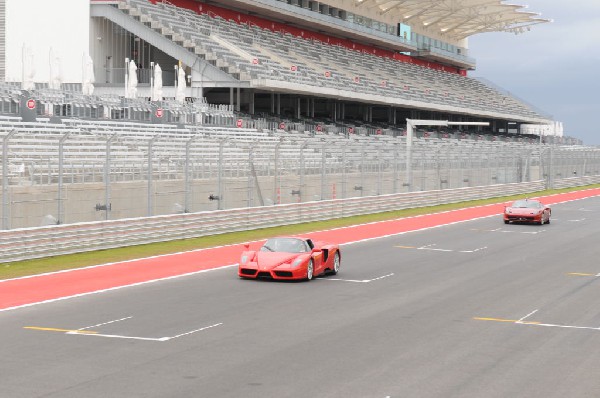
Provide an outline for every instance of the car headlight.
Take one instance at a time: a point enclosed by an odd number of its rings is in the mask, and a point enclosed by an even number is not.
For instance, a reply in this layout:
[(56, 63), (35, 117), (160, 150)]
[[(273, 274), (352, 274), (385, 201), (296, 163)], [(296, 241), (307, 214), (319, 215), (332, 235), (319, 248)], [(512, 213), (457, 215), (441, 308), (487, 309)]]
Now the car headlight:
[(301, 258), (297, 258), (292, 264), (293, 267), (297, 267), (298, 266), (302, 263), (302, 259)]
[(241, 258), (241, 264), (246, 264), (248, 260), (248, 256), (247, 255), (243, 255)]

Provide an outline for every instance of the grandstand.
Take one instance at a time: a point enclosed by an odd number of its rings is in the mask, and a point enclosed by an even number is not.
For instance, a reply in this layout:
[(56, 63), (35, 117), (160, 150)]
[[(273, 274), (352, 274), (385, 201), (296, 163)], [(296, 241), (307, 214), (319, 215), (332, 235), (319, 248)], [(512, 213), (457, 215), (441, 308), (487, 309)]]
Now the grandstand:
[[(51, 12), (73, 12), (79, 31), (89, 42), (66, 53), (62, 77), (38, 62), (35, 67), (48, 77), (32, 79), (33, 71), (27, 71), (27, 42), (16, 38), (17, 28), (7, 25), (7, 34), (0, 42), (0, 54), (7, 54), (0, 63), (0, 135), (3, 141), (2, 170), (2, 217), (4, 229), (37, 226), (41, 223), (69, 223), (406, 192), (486, 185), (599, 174), (597, 151), (581, 146), (578, 140), (563, 136), (558, 123), (549, 116), (499, 88), (467, 75), (477, 64), (468, 53), (468, 37), (490, 31), (520, 32), (546, 20), (495, 0), (477, 6), (470, 0), (459, 0), (459, 10), (445, 10), (433, 1), (412, 2), (363, 0), (350, 4), (341, 1), (275, 0), (201, 2), (192, 0), (89, 0), (83, 8), (81, 1), (61, 0)], [(457, 128), (424, 126), (407, 139), (407, 119), (447, 120), (466, 124)], [(6, 12), (18, 16), (28, 1), (6, 0)], [(51, 31), (35, 40), (65, 41)], [(89, 79), (87, 53), (92, 62), (94, 79)], [(467, 122), (486, 122), (488, 126), (475, 126)], [(5, 10), (0, 9), (0, 21), (5, 21)]]

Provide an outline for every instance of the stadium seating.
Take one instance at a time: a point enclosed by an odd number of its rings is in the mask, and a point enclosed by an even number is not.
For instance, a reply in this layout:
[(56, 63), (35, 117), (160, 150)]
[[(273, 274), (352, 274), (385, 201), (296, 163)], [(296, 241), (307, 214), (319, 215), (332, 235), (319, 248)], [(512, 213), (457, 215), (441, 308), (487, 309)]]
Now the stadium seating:
[(471, 111), (498, 112), (525, 117), (544, 118), (528, 106), (510, 95), (501, 92), (476, 79), (398, 61), (313, 40), (307, 40), (285, 33), (275, 32), (252, 25), (240, 24), (217, 16), (213, 17), (164, 3), (153, 4), (146, 0), (129, 0), (121, 8), (176, 42), (189, 48), (201, 57), (240, 79), (253, 81), (257, 86), (275, 81), (382, 96), (400, 101), (417, 101), (445, 106), (466, 108)]

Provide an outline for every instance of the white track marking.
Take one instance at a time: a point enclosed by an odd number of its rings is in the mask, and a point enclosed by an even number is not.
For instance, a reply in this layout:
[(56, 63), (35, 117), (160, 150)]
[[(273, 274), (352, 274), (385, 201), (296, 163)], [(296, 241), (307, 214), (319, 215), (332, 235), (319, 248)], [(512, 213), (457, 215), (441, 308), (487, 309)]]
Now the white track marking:
[(464, 253), (474, 253), (479, 251), (484, 250), (488, 248), (489, 247), (486, 246), (472, 250), (463, 250), (457, 252)]
[(188, 335), (214, 327), (220, 326), (224, 323), (219, 323), (212, 325), (201, 328), (177, 335), (170, 337), (164, 337), (160, 340), (162, 341), (167, 341)]
[(90, 326), (84, 327), (77, 330), (85, 330), (90, 329), (96, 327), (102, 326), (129, 319), (133, 318), (134, 317), (130, 316), (128, 317), (127, 317), (115, 320), (102, 323)]
[(319, 280), (340, 281), (346, 282), (361, 283), (368, 283), (386, 278), (394, 275), (394, 273), (390, 273), (390, 274), (385, 275), (372, 279), (359, 280), (355, 280), (336, 278), (319, 278), (314, 280)]
[(515, 323), (523, 323), (524, 320), (529, 317), (536, 313), (539, 310), (537, 309), (536, 309), (525, 316), (516, 321)]
[(188, 276), (219, 270), (221, 270), (232, 267), (237, 267), (238, 263), (215, 268), (202, 270), (184, 274), (176, 275), (168, 277), (151, 280), (125, 285), (84, 293), (52, 299), (46, 300), (39, 302), (32, 303), (1, 309), (0, 312), (10, 311), (12, 310), (29, 307), (37, 305), (55, 302), (84, 296), (118, 290), (130, 287), (139, 286), (151, 283), (175, 279)]
[(533, 231), (522, 231), (510, 230), (506, 230), (499, 228), (495, 229), (488, 230), (482, 229), (471, 229), (472, 231), (489, 232), (511, 233), (528, 234), (533, 234), (533, 235), (548, 231), (544, 229)]
[(488, 247), (486, 246), (479, 248), (471, 250), (460, 250), (448, 249), (432, 248), (437, 244), (431, 244), (419, 247), (407, 246), (394, 246), (396, 247), (406, 249), (427, 250), (432, 251), (458, 253), (475, 253), (479, 251), (487, 249)]
[[(164, 342), (205, 330), (222, 325), (222, 323), (218, 323), (213, 325), (212, 325), (169, 337), (153, 338), (132, 336), (128, 336), (109, 334), (92, 333), (86, 334), (82, 333), (78, 333), (78, 331), (72, 331), (65, 333), (72, 335), (81, 335), (101, 337), (109, 338), (126, 339), (147, 341), (151, 341)], [(78, 330), (83, 330), (82, 328)]]
[(586, 218), (581, 218), (583, 219), (576, 219), (568, 220), (566, 221), (573, 222), (581, 222), (586, 220)]

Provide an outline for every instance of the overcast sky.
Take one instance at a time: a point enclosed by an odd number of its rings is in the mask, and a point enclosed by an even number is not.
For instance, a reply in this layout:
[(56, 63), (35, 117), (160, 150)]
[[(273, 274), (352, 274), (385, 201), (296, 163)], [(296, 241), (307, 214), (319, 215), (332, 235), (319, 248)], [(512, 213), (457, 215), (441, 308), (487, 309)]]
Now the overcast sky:
[(553, 20), (553, 22), (532, 26), (531, 31), (516, 35), (512, 33), (485, 33), (469, 38), (470, 55), (477, 60), (477, 68), (469, 75), (483, 77), (538, 108), (564, 124), (565, 135), (579, 138), (587, 145), (600, 145), (600, 0), (516, 0), (509, 3), (528, 5), (527, 11), (541, 13), (540, 17)]

